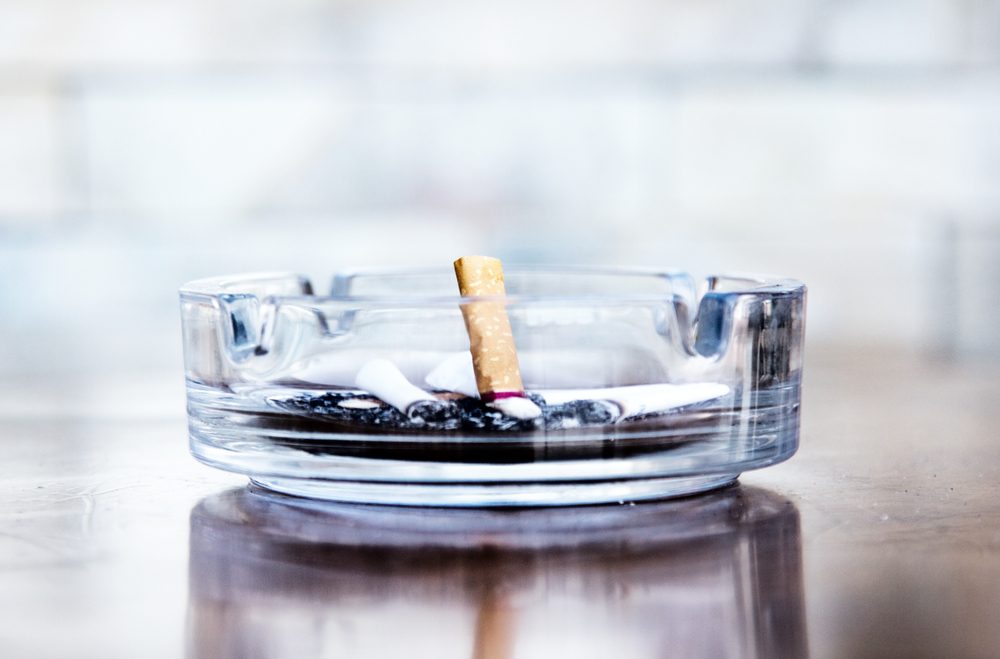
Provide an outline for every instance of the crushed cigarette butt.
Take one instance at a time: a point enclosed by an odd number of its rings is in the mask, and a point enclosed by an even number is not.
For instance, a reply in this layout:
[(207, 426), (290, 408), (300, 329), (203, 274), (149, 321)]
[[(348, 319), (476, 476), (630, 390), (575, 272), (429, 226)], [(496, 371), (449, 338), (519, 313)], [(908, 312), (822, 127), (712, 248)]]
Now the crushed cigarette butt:
[(445, 415), (452, 403), (441, 400), (410, 383), (396, 365), (385, 359), (373, 359), (365, 364), (358, 372), (355, 380), (358, 387), (376, 396), (406, 415), (412, 420), (418, 420)]

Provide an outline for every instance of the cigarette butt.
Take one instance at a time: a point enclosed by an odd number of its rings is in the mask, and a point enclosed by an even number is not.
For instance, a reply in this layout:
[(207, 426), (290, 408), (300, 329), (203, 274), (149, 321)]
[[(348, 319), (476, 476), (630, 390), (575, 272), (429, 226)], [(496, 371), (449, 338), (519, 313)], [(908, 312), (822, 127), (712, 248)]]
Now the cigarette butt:
[[(488, 402), (511, 396), (523, 396), (523, 387), (512, 330), (504, 303), (497, 301), (483, 301), (463, 304), (462, 311), (469, 337), (477, 388), (481, 399)], [(453, 262), (461, 296), (504, 296), (505, 292), (502, 264), (499, 259), (481, 256), (464, 256)]]
[(435, 397), (410, 383), (396, 365), (385, 359), (373, 359), (366, 363), (358, 372), (356, 378), (356, 383), (358, 387), (378, 397), (404, 414), (411, 416), (415, 406), (421, 404), (438, 402)]

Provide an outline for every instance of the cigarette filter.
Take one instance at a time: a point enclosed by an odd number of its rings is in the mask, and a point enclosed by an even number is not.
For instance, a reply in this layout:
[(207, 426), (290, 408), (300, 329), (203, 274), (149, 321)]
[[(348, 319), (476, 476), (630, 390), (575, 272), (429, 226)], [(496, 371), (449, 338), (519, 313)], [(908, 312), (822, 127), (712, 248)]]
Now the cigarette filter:
[[(499, 301), (481, 301), (462, 304), (462, 311), (470, 341), (470, 346), (478, 391), (482, 400), (489, 402), (505, 398), (523, 396), (523, 387), (512, 330), (504, 304)], [(482, 256), (463, 256), (453, 263), (462, 296), (505, 296), (505, 290), (502, 266), (499, 259)]]

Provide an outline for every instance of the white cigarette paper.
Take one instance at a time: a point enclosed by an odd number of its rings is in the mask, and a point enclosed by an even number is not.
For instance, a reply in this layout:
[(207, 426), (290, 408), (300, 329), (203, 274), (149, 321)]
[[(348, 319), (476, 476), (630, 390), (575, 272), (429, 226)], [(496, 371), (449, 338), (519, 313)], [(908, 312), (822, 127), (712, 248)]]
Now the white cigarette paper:
[(512, 396), (512, 397), (498, 399), (489, 403), (488, 406), (498, 410), (507, 416), (522, 420), (528, 420), (537, 418), (542, 415), (542, 410), (532, 401), (525, 397)]
[(355, 379), (355, 383), (357, 387), (370, 393), (407, 415), (413, 404), (424, 402), (438, 403), (437, 399), (430, 394), (412, 384), (393, 363), (385, 359), (374, 359), (364, 364), (358, 372)]
[(469, 397), (478, 398), (479, 394), (471, 352), (467, 351), (459, 353), (454, 353), (443, 360), (428, 373), (425, 379), (425, 383), (434, 389), (460, 393)]

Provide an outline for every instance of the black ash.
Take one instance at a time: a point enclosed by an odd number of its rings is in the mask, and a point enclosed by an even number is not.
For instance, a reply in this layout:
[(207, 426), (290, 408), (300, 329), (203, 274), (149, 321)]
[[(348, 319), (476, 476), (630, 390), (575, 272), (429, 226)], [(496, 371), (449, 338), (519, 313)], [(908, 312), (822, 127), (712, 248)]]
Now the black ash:
[(485, 404), (477, 398), (465, 397), (454, 400), (444, 400), (421, 402), (412, 405), (405, 414), (389, 405), (373, 400), (370, 395), (357, 392), (339, 392), (330, 391), (317, 394), (303, 393), (290, 398), (272, 399), (272, 403), (282, 409), (319, 419), (338, 422), (353, 427), (384, 431), (443, 431), (524, 432), (543, 430), (558, 430), (609, 424), (616, 420), (619, 412), (614, 405), (604, 401), (576, 401), (548, 406), (540, 396), (528, 394), (529, 398), (542, 409), (542, 416), (526, 420), (513, 418)]

